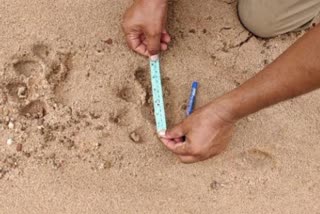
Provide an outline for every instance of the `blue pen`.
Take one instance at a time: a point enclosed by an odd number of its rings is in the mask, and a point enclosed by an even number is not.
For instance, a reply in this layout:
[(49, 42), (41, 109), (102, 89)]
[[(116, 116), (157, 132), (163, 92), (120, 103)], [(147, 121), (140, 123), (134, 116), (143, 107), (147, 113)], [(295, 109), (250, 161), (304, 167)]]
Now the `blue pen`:
[(197, 83), (196, 81), (192, 83), (191, 93), (189, 99), (188, 105), (187, 107), (186, 114), (188, 117), (191, 113), (192, 114), (194, 108), (196, 96), (196, 94), (198, 87), (198, 81)]

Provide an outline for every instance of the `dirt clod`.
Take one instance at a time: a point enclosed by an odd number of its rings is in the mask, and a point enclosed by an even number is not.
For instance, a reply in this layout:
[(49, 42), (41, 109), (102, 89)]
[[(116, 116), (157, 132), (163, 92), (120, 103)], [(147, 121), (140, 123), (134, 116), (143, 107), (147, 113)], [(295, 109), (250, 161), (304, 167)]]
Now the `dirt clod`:
[(16, 146), (16, 150), (17, 152), (21, 152), (22, 151), (22, 147), (23, 147), (21, 143), (18, 143)]
[(140, 143), (141, 139), (140, 135), (139, 135), (135, 132), (131, 132), (130, 134), (130, 138), (133, 142), (138, 143)]
[(113, 40), (110, 38), (106, 40), (105, 39), (105, 43), (109, 44), (107, 45), (112, 45), (113, 44)]

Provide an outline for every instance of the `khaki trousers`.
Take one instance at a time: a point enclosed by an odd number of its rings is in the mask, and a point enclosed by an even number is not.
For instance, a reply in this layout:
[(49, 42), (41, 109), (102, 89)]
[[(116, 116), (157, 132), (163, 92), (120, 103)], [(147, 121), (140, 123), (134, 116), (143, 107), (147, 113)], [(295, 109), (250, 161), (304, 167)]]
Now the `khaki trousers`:
[(238, 11), (239, 17), (243, 25), (250, 31), (254, 34), (260, 37), (266, 38), (275, 36), (289, 32), (304, 29), (309, 27), (314, 24), (319, 23), (320, 19), (320, 0), (238, 0)]

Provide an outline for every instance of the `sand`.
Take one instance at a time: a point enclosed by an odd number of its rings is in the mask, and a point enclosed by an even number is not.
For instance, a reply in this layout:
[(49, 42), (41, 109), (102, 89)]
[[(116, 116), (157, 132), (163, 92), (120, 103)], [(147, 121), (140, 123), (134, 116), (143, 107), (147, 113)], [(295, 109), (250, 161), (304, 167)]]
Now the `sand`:
[[(120, 27), (122, 13), (131, 1), (101, 0), (58, 0), (54, 1), (42, 0), (16, 1), (1, 0), (0, 12), (0, 214), (14, 214), (133, 213), (320, 213), (320, 143), (320, 95), (319, 91), (288, 101), (264, 110), (239, 122), (231, 144), (223, 154), (207, 161), (190, 165), (181, 164), (156, 138), (150, 93), (148, 60), (132, 52), (126, 47)], [(162, 67), (168, 122), (170, 126), (183, 119), (185, 106), (192, 81), (197, 80), (201, 85), (197, 99), (198, 107), (236, 87), (255, 74), (279, 55), (303, 33), (291, 34), (268, 40), (261, 40), (249, 34), (240, 24), (236, 15), (236, 2), (224, 0), (215, 1), (207, 0), (197, 1), (185, 0), (171, 2), (169, 17), (169, 31), (174, 37), (171, 49), (162, 55)]]

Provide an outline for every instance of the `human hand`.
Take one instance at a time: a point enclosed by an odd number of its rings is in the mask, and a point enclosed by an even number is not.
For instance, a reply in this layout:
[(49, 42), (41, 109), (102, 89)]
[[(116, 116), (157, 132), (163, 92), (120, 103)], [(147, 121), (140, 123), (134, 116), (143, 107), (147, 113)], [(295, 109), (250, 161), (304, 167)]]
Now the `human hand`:
[(233, 129), (235, 121), (227, 111), (223, 107), (218, 105), (214, 102), (203, 107), (196, 111), (172, 129), (167, 131), (164, 133), (159, 133), (161, 140), (168, 149), (178, 156), (182, 163), (192, 163), (208, 159), (209, 158), (222, 152), (227, 147), (228, 143), (231, 139)]
[(157, 55), (160, 51), (166, 51), (171, 39), (165, 28), (166, 24), (167, 12), (167, 0), (136, 0), (132, 6), (126, 11), (122, 25), (123, 30), (125, 34), (127, 43), (129, 47), (140, 54), (147, 56)]

